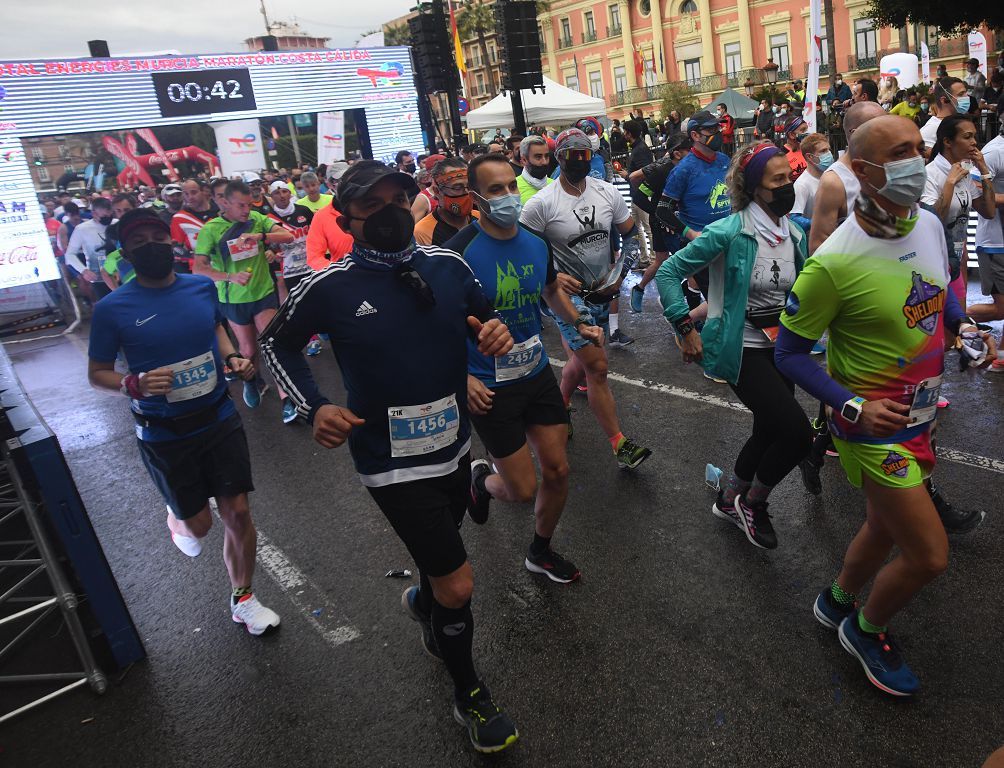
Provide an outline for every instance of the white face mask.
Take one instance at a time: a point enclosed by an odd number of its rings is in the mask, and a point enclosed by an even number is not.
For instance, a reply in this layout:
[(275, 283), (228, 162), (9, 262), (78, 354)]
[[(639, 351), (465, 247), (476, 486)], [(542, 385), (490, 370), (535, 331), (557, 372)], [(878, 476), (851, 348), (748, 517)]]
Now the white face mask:
[(592, 149), (594, 152), (598, 150), (600, 146), (600, 137), (595, 134), (591, 134), (589, 138)]

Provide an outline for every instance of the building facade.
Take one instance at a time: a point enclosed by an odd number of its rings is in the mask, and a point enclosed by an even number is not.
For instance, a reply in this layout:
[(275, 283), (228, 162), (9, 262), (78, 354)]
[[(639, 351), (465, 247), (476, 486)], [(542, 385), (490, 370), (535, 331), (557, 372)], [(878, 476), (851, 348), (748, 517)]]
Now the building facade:
[[(327, 47), (327, 43), (330, 38), (314, 36), (302, 30), (297, 23), (282, 21), (276, 21), (269, 24), (272, 35), (277, 38), (279, 49), (284, 51), (295, 50), (315, 50)], [(264, 35), (245, 39), (244, 43), (250, 51), (255, 52), (264, 50)]]

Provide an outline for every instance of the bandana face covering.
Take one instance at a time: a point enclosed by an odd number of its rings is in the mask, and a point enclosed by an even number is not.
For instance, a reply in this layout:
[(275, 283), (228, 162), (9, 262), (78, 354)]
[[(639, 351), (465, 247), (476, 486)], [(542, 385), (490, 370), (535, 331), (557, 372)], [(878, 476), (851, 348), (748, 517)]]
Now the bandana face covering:
[(859, 195), (855, 209), (859, 216), (859, 222), (864, 230), (871, 236), (886, 239), (894, 239), (907, 236), (912, 232), (919, 218), (919, 207), (915, 203), (910, 210), (910, 216), (902, 218), (888, 212), (879, 206), (873, 199), (863, 193)]

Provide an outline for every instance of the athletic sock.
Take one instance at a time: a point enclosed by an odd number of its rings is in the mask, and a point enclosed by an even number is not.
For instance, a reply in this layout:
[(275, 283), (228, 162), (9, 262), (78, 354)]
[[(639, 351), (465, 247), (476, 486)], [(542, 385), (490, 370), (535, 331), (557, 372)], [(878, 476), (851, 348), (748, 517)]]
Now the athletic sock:
[(234, 588), (232, 592), (231, 603), (234, 607), (235, 606), (244, 599), (251, 596), (253, 594), (251, 586), (247, 586)]
[(433, 600), (431, 619), (437, 645), (447, 669), (453, 680), (457, 699), (479, 683), (472, 659), (473, 618), (469, 600), (462, 608), (454, 609), (448, 608)]
[(609, 438), (609, 441), (615, 454), (616, 454), (625, 438), (622, 432), (618, 432), (615, 436)]
[(752, 483), (738, 477), (733, 470), (730, 476), (728, 484), (723, 493), (723, 501), (726, 506), (734, 506), (736, 495), (744, 495), (749, 489)]
[(857, 596), (844, 590), (836, 581), (833, 581), (830, 589), (831, 600), (837, 605), (841, 607), (848, 608), (852, 607), (856, 600)]
[(612, 335), (616, 333), (619, 327), (618, 322), (618, 313), (610, 313), (608, 317), (609, 317), (609, 322), (610, 334)]
[(877, 634), (887, 632), (887, 627), (874, 625), (865, 618), (863, 611), (858, 611), (858, 624), (861, 631), (871, 634)]
[(549, 549), (551, 537), (543, 537), (535, 532), (533, 539), (530, 546), (530, 553), (535, 556), (539, 556), (545, 553)]
[(486, 481), (488, 477), (496, 473), (480, 473), (474, 480), (474, 485), (478, 491), (486, 494), (490, 497), (492, 497), (486, 486)]
[(761, 481), (755, 476), (751, 484), (749, 489), (743, 496), (744, 501), (749, 505), (757, 503), (766, 502), (768, 497), (774, 486), (768, 486)]

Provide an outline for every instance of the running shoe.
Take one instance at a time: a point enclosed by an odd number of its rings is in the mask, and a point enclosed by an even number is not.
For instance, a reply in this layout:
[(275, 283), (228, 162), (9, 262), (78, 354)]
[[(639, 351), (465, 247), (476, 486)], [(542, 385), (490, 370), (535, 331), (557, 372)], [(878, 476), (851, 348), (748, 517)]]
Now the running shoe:
[(635, 342), (635, 339), (624, 333), (618, 328), (618, 330), (610, 334), (609, 339), (609, 345), (614, 348), (622, 348)]
[(224, 375), (225, 381), (230, 382), (238, 380), (239, 376), (230, 369), (230, 367), (225, 365), (224, 368)]
[(817, 341), (812, 348), (810, 352), (811, 355), (818, 355), (825, 354), (827, 348), (821, 342)]
[(833, 600), (831, 587), (827, 586), (817, 597), (813, 605), (813, 612), (815, 617), (823, 626), (836, 631), (843, 620), (856, 610), (854, 605), (846, 607), (838, 604)]
[(488, 520), (491, 495), (486, 491), (480, 491), (475, 481), (492, 474), (490, 463), (484, 459), (478, 459), (472, 462), (471, 467), (470, 503), (467, 511), (472, 521), (479, 525), (483, 525)]
[(253, 593), (242, 597), (235, 604), (231, 599), (231, 606), (232, 618), (234, 622), (244, 624), (248, 632), (257, 637), (271, 628), (277, 628), (280, 624), (280, 617), (275, 612), (261, 604)]
[(566, 406), (568, 416), (567, 429), (567, 439), (570, 440), (572, 439), (574, 433), (574, 429), (572, 421), (572, 414), (575, 409), (569, 406)]
[(999, 358), (994, 360), (991, 365), (987, 370), (992, 373), (1004, 373), (1004, 359)]
[(506, 749), (518, 740), (519, 734), (514, 724), (509, 718), (494, 702), (486, 686), (480, 684), (460, 698), (455, 700), (454, 717), (457, 722), (466, 727), (472, 744), (477, 751), (483, 753), (493, 753)]
[(180, 535), (172, 532), (171, 535), (172, 540), (176, 547), (186, 555), (193, 558), (201, 554), (202, 548), (201, 541), (197, 538)]
[(283, 424), (289, 424), (295, 421), (298, 415), (296, 408), (291, 399), (287, 398), (283, 402), (282, 414)]
[(831, 446), (831, 447), (826, 449), (825, 456), (833, 458), (839, 458), (839, 453), (835, 448)]
[(817, 496), (821, 494), (822, 488), (820, 474), (822, 467), (807, 457), (799, 463), (799, 467), (803, 484), (805, 488), (809, 493)]
[(530, 572), (545, 575), (554, 582), (565, 584), (575, 581), (580, 577), (579, 569), (572, 563), (554, 551), (550, 547), (538, 556), (529, 551), (525, 559), (525, 566)]
[(420, 587), (416, 586), (411, 586), (402, 593), (401, 604), (410, 617), (420, 625), (422, 635), (422, 644), (426, 653), (435, 658), (442, 660), (442, 655), (438, 648), (431, 625), (431, 616), (424, 613), (418, 608), (417, 599)]
[(715, 383), (722, 384), (726, 384), (727, 382), (726, 380), (714, 376), (705, 371), (703, 374), (705, 378)]
[(748, 540), (757, 547), (774, 550), (777, 546), (776, 534), (770, 520), (771, 515), (767, 512), (768, 502), (758, 502), (748, 506), (744, 502), (741, 496), (736, 496), (735, 505), (741, 526)]
[(588, 389), (586, 383), (581, 383), (576, 386), (576, 392), (584, 395), (588, 393)]
[(940, 409), (946, 408), (950, 406), (950, 401), (946, 398), (940, 396), (937, 403), (937, 407)]
[(712, 513), (717, 517), (732, 523), (743, 530), (743, 526), (736, 511), (734, 504), (730, 505), (724, 501), (724, 491), (719, 491), (718, 497), (712, 508)]
[(316, 338), (308, 343), (306, 350), (306, 354), (311, 357), (319, 355), (322, 350), (322, 343), (320, 339)]
[(933, 503), (947, 533), (952, 534), (965, 534), (978, 528), (985, 518), (986, 512), (982, 510), (967, 510), (957, 509), (941, 495), (939, 490), (932, 484), (928, 489)]
[(625, 438), (616, 452), (616, 458), (621, 469), (634, 469), (641, 465), (652, 453), (650, 449), (639, 446)]
[(633, 313), (641, 313), (643, 310), (644, 289), (638, 285), (632, 286), (630, 297), (630, 307)]
[(261, 400), (261, 393), (255, 382), (251, 381), (246, 381), (243, 385), (243, 398), (245, 403), (248, 408), (253, 409), (257, 408), (260, 404)]
[(870, 682), (885, 693), (896, 696), (911, 696), (919, 690), (920, 683), (904, 661), (897, 645), (887, 632), (872, 634), (864, 632), (860, 629), (858, 621), (858, 611), (854, 610), (840, 623), (838, 633), (841, 644), (845, 650), (858, 660)]

